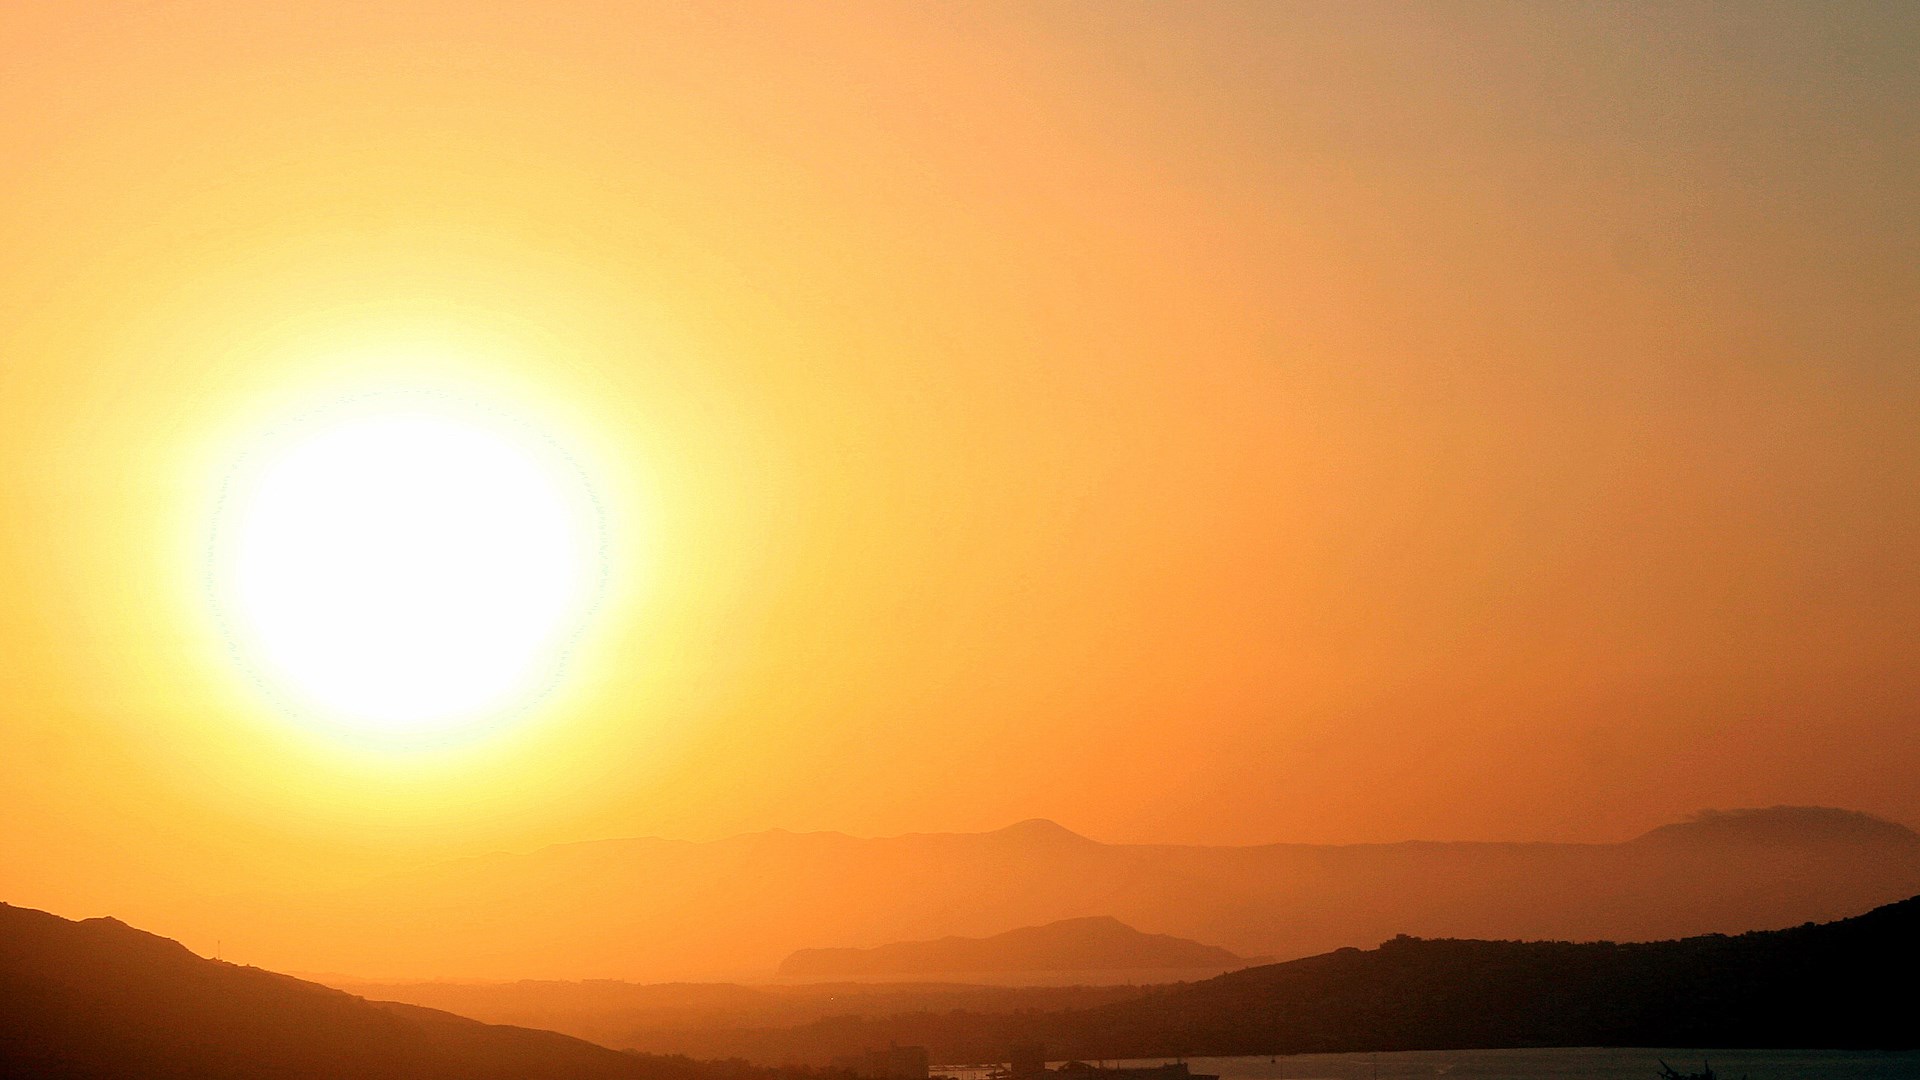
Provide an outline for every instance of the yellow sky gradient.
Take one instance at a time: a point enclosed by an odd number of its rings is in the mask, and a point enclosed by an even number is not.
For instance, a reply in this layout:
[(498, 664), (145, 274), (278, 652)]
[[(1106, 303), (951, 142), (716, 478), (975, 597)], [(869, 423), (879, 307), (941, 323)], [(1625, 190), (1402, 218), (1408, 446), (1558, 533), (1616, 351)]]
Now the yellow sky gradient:
[[(152, 896), (584, 838), (644, 834), (709, 837), (772, 826), (871, 833), (988, 828), (1043, 815), (1100, 839), (1237, 843), (1421, 838), (1614, 839), (1705, 806), (1833, 803), (1920, 823), (1920, 668), (1913, 663), (1920, 547), (1920, 81), (1914, 8), (1861, 6), (1204, 5), (884, 6), (398, 3), (9, 5), (0, 21), (0, 557), (0, 894), (12, 902), (117, 911), (127, 890)], [(370, 755), (280, 717), (222, 646), (202, 582), (209, 517), (231, 463), (283, 417), (342, 396), (398, 387), (506, 403), (575, 456), (606, 507), (611, 573), (601, 607), (554, 694), (502, 735), (436, 755)]]

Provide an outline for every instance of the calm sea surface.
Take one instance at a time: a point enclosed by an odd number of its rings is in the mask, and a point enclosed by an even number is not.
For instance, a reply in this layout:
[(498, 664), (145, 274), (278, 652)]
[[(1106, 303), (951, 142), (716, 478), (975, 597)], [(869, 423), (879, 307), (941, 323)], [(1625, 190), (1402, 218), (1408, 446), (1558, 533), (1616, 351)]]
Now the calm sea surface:
[[(1194, 1073), (1219, 1075), (1222, 1080), (1396, 1080), (1441, 1077), (1451, 1080), (1531, 1080), (1537, 1078), (1576, 1080), (1656, 1080), (1662, 1058), (1682, 1073), (1695, 1072), (1707, 1061), (1722, 1080), (1868, 1080), (1920, 1080), (1920, 1052), (1570, 1048), (1399, 1052), (1394, 1053), (1185, 1058)], [(1136, 1061), (1108, 1061), (1109, 1065), (1155, 1065), (1171, 1059), (1144, 1059)], [(963, 1073), (935, 1068), (935, 1072)]]

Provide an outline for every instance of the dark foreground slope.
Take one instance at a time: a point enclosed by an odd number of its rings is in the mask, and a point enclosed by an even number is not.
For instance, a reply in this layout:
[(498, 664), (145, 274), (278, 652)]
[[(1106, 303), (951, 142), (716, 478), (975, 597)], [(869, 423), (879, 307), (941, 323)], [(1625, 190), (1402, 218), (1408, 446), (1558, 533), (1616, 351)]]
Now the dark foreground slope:
[(717, 1080), (721, 1071), (683, 1060), (638, 1057), (550, 1032), (490, 1025), (416, 1006), (374, 1002), (294, 978), (198, 957), (177, 943), (105, 918), (74, 922), (40, 911), (0, 904), (0, 1076), (222, 1080), (228, 1078), (407, 1080), (515, 1078), (534, 1080)]
[(1059, 1034), (1079, 1051), (1114, 1055), (1173, 1052), (1216, 1053), (1567, 1046), (1695, 1046), (1905, 1048), (1920, 1046), (1920, 982), (1913, 977), (1920, 954), (1920, 896), (1838, 922), (1774, 931), (1634, 944), (1395, 939), (1372, 951), (1349, 950), (1242, 971), (1083, 1014)]
[[(886, 978), (948, 978), (979, 973), (1021, 975), (1034, 973), (1169, 970), (1209, 973), (1244, 966), (1248, 961), (1225, 949), (1169, 935), (1142, 933), (1110, 916), (1092, 916), (1021, 928), (982, 938), (951, 936), (931, 941), (901, 942), (871, 948), (807, 949), (790, 954), (778, 969), (782, 977), (820, 980)], [(1163, 974), (1158, 982), (1175, 977)]]
[(1546, 1046), (1719, 1046), (1794, 1048), (1920, 1048), (1920, 899), (1916, 897), (1838, 922), (1732, 936), (1713, 935), (1639, 944), (1394, 939), (1373, 950), (1346, 949), (1295, 961), (1246, 969), (1201, 982), (1145, 988), (1138, 996), (1094, 1007), (1044, 1011), (1004, 1008), (832, 1017), (786, 1028), (716, 1027), (639, 1031), (622, 1044), (646, 1050), (803, 1062), (889, 1042), (926, 1045), (937, 1061), (1003, 1060), (1014, 1045), (1038, 1041), (1055, 1059)]

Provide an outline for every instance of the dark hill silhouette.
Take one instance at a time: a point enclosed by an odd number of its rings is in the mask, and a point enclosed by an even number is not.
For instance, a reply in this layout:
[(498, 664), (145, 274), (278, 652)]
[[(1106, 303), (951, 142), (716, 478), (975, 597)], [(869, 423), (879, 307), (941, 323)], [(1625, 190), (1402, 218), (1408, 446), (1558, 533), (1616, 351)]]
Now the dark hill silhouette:
[(1116, 1003), (1051, 1011), (921, 1012), (884, 1017), (826, 1019), (786, 1030), (651, 1032), (631, 1044), (656, 1051), (689, 1049), (766, 1060), (824, 1060), (845, 1045), (926, 1044), (937, 1061), (1002, 1060), (1013, 1045), (1038, 1042), (1056, 1059), (1569, 1046), (1709, 1046), (1849, 1049), (1920, 1048), (1920, 984), (1911, 975), (1920, 961), (1920, 896), (1849, 919), (1782, 930), (1633, 944), (1395, 938), (1370, 951), (1350, 948), (1285, 963), (1249, 968), (1197, 983), (1158, 986)]
[(0, 904), (0, 1076), (223, 1080), (338, 1080), (454, 1080), (745, 1080), (752, 1070), (625, 1054), (552, 1032), (490, 1025), (415, 1005), (376, 1002), (269, 971), (200, 958), (175, 941), (139, 931), (111, 918), (73, 922), (41, 911)]
[(939, 978), (978, 973), (1010, 975), (1044, 973), (1161, 970), (1208, 971), (1245, 966), (1246, 960), (1227, 950), (1168, 935), (1142, 933), (1109, 916), (1094, 916), (1020, 928), (983, 938), (951, 936), (931, 941), (894, 943), (869, 949), (809, 949), (794, 952), (778, 968), (782, 977), (818, 980), (886, 978)]
[(1854, 811), (1822, 807), (1776, 806), (1772, 808), (1702, 812), (1689, 821), (1660, 826), (1636, 839), (1637, 844), (1706, 847), (1737, 845), (1816, 846), (1883, 845), (1892, 848), (1920, 848), (1920, 835), (1901, 825)]
[(1899, 825), (1828, 809), (1778, 809), (1711, 816), (1613, 844), (1407, 842), (1390, 844), (1223, 847), (1104, 844), (1040, 820), (982, 834), (917, 834), (867, 840), (834, 833), (767, 832), (706, 843), (635, 838), (575, 844), (443, 864), (330, 894), (283, 895), (139, 914), (144, 922), (206, 947), (223, 938), (226, 954), (280, 970), (323, 971), (376, 979), (616, 979), (642, 981), (760, 979), (796, 949), (826, 946), (861, 948), (951, 936), (976, 937), (1073, 918), (1107, 914), (1143, 931), (1207, 942), (1239, 954), (1293, 958), (1408, 933), (1428, 937), (1651, 940), (1833, 920), (1920, 892), (1920, 837)]
[(1082, 1030), (1061, 1034), (1111, 1055), (1169, 1052), (1212, 1053), (1571, 1046), (1742, 1046), (1892, 1049), (1920, 1046), (1920, 984), (1911, 976), (1920, 958), (1920, 896), (1849, 919), (1782, 930), (1635, 944), (1397, 939), (1369, 951), (1349, 950), (1237, 972), (1081, 1014)]

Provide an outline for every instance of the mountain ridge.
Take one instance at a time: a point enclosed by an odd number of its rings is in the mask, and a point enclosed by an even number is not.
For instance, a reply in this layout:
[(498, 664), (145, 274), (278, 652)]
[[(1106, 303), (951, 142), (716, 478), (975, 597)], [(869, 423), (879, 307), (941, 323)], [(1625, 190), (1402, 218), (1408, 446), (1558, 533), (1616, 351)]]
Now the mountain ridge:
[(1808, 824), (1844, 822), (1858, 826), (1850, 831), (1920, 844), (1920, 831), (1894, 820), (1854, 810), (1826, 806), (1785, 804), (1767, 807), (1701, 810), (1684, 820), (1657, 826), (1619, 840), (1512, 840), (1412, 838), (1397, 840), (1326, 842), (1302, 841), (1267, 841), (1245, 844), (1224, 844), (1103, 841), (1086, 836), (1047, 818), (1031, 818), (983, 831), (914, 831), (866, 836), (835, 830), (791, 830), (774, 826), (703, 840), (647, 834), (552, 843), (517, 851), (499, 850), (448, 862), (526, 857), (552, 851), (635, 844), (703, 847), (770, 839), (823, 839), (864, 844), (910, 841), (1032, 838), (1103, 847), (1136, 850), (1241, 851), (1283, 849), (1345, 850), (1404, 847), (1607, 848), (1669, 836), (1705, 833), (1726, 834), (1723, 823), (1748, 823), (1777, 837), (1809, 834)]
[(1896, 1049), (1920, 1047), (1920, 1030), (1909, 1022), (1920, 1009), (1920, 987), (1905, 975), (1920, 958), (1920, 895), (1848, 918), (1781, 929), (1640, 943), (1429, 939), (1400, 935), (1371, 950), (1345, 949), (1298, 960), (1249, 968), (1086, 1011), (1084, 1027), (1067, 1022), (1055, 1049), (1119, 1056), (1456, 1049), (1522, 1046), (1753, 1046)]
[(871, 948), (803, 949), (790, 954), (779, 964), (778, 975), (789, 979), (948, 978), (971, 974), (1007, 975), (1076, 972), (1177, 970), (1196, 971), (1235, 967), (1248, 961), (1225, 949), (1169, 935), (1143, 933), (1108, 915), (1071, 918), (983, 937), (947, 936), (932, 940), (891, 943)]
[(374, 1001), (279, 973), (198, 956), (183, 944), (110, 917), (73, 921), (36, 909), (0, 903), (0, 1075), (69, 1076), (135, 1080), (328, 1080), (345, 1075), (378, 1080), (722, 1080), (713, 1070), (682, 1059), (654, 1058), (619, 1052), (554, 1032), (489, 1024), (417, 1005)]
[(1630, 843), (1688, 843), (1709, 841), (1757, 843), (1877, 841), (1920, 846), (1920, 833), (1902, 824), (1857, 811), (1829, 807), (1776, 805), (1772, 807), (1728, 810), (1704, 810), (1685, 821), (1658, 826), (1634, 838)]
[[(1104, 844), (1039, 818), (989, 833), (926, 833), (862, 839), (838, 833), (763, 832), (714, 841), (601, 840), (436, 864), (346, 889), (237, 898), (141, 919), (189, 941), (225, 941), (225, 953), (278, 969), (334, 972), (372, 981), (562, 979), (746, 981), (763, 978), (797, 949), (860, 948), (954, 936), (975, 938), (1075, 918), (1108, 914), (1141, 931), (1212, 943), (1241, 956), (1299, 957), (1407, 932), (1430, 937), (1651, 940), (1773, 927), (1836, 918), (1920, 892), (1920, 846), (1905, 827), (1889, 823), (1831, 829), (1818, 824), (1874, 819), (1790, 808), (1740, 818), (1746, 838), (1730, 837), (1714, 823), (1607, 844), (1408, 841), (1397, 844), (1210, 846)], [(551, 916), (529, 926), (519, 914), (531, 908)]]
[(1128, 987), (971, 987), (892, 984), (822, 984), (752, 988), (522, 984), (510, 986), (388, 986), (382, 992), (492, 1018), (527, 1017), (607, 1044), (651, 1052), (822, 1064), (873, 1045), (925, 1045), (936, 1061), (1003, 1061), (1013, 1046), (1038, 1043), (1049, 1057), (1108, 1058), (1555, 1046), (1750, 1046), (1901, 1049), (1920, 1045), (1911, 1017), (1920, 1010), (1920, 987), (1907, 974), (1920, 960), (1920, 896), (1835, 921), (1733, 935), (1709, 935), (1642, 943), (1392, 938), (1370, 949), (1345, 948), (1292, 961), (1247, 967), (1206, 980)]

